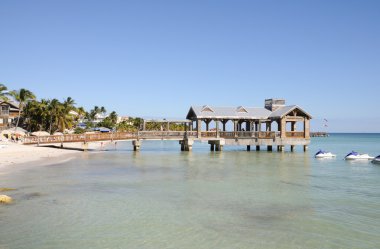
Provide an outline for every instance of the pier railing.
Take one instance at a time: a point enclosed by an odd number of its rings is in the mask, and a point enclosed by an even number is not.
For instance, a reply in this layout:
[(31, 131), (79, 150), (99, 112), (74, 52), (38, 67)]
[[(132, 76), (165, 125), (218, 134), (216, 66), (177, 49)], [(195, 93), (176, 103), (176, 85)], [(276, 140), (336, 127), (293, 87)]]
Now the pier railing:
[(127, 140), (150, 139), (174, 139), (193, 138), (197, 137), (197, 131), (140, 131), (138, 132), (125, 132), (105, 133), (83, 134), (52, 135), (48, 136), (33, 136), (25, 137), (23, 143), (26, 144), (42, 144), (57, 143), (80, 142), (103, 141), (112, 140)]
[(195, 131), (138, 131), (136, 135), (137, 137), (135, 138), (140, 139), (179, 139), (187, 137), (188, 138), (193, 138), (197, 137), (197, 132)]
[(215, 131), (202, 131), (201, 133), (201, 137), (217, 137), (217, 132)]
[[(259, 132), (253, 131), (255, 132), (243, 131), (240, 131), (236, 132), (219, 132), (219, 136), (222, 138), (230, 139), (233, 138), (250, 138), (269, 139), (273, 139), (280, 136), (280, 134), (281, 133), (272, 131), (268, 132)], [(203, 132), (202, 135), (203, 137)]]
[(286, 132), (286, 137), (291, 138), (303, 138), (305, 137), (305, 133), (304, 132), (296, 131), (292, 131), (290, 132)]
[[(58, 143), (81, 142), (127, 140), (151, 139), (153, 140), (157, 139), (168, 140), (180, 140), (188, 138), (193, 139), (198, 139), (198, 131), (139, 131), (137, 132), (125, 132), (105, 133), (83, 134), (52, 135), (50, 136), (33, 136), (25, 137), (23, 141), (24, 144), (51, 144)], [(274, 139), (280, 136), (280, 132), (269, 131), (267, 132), (255, 132), (245, 131), (231, 132), (201, 131), (201, 138), (213, 138), (217, 139), (221, 138), (228, 139)], [(287, 132), (286, 137), (303, 137), (305, 133), (301, 132)]]

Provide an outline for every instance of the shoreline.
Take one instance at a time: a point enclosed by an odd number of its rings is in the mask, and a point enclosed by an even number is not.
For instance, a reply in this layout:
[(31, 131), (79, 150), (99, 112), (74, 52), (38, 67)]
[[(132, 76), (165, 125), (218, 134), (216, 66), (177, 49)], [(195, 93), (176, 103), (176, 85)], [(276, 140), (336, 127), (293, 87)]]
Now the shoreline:
[(101, 152), (101, 148), (105, 147), (110, 143), (103, 143), (103, 147), (100, 142), (89, 143), (88, 152), (83, 152), (81, 143), (69, 143), (64, 145), (64, 149), (59, 146), (54, 145), (44, 146), (36, 146), (24, 145), (11, 142), (0, 142), (0, 175), (10, 173), (19, 170), (26, 169), (30, 167), (53, 165), (69, 161), (74, 159), (83, 153), (94, 152)]

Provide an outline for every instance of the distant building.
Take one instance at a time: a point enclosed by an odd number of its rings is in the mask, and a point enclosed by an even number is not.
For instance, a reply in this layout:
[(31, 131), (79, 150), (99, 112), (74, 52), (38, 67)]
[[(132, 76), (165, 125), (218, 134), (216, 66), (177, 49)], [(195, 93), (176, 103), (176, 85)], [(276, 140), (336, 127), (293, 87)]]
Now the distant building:
[(75, 117), (79, 116), (79, 115), (76, 111), (72, 110), (70, 112), (69, 110), (69, 115), (71, 115)]
[(130, 121), (130, 117), (128, 116), (118, 116), (117, 119), (117, 124), (123, 122), (125, 122), (130, 125), (133, 125), (133, 123), (134, 122)]
[(95, 119), (93, 121), (94, 125), (95, 124), (102, 122), (108, 115), (100, 113), (98, 113), (95, 115)]
[[(89, 120), (86, 118), (79, 118), (76, 127), (82, 128), (83, 129), (87, 128), (87, 124), (89, 123), (93, 125), (91, 126), (96, 126), (104, 120), (108, 115), (100, 113), (97, 113), (94, 117), (94, 119), (93, 120)], [(69, 113), (74, 116), (75, 116), (75, 113), (79, 116), (76, 112), (74, 113)]]
[(6, 128), (10, 126), (15, 118), (17, 118), (19, 113), (19, 109), (17, 103), (16, 103), (9, 101), (1, 101), (0, 104), (0, 129), (2, 128)]

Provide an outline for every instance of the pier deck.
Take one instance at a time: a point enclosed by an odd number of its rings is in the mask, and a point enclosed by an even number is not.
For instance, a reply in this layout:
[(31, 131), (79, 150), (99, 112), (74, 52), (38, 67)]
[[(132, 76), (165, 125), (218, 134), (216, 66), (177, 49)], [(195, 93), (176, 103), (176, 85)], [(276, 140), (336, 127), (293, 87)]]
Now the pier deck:
[(143, 140), (177, 140), (179, 143), (184, 145), (183, 150), (191, 150), (191, 147), (194, 141), (203, 141), (216, 146), (216, 150), (222, 150), (223, 145), (271, 146), (300, 145), (307, 145), (310, 141), (304, 139), (304, 132), (289, 132), (287, 139), (281, 138), (280, 132), (248, 132), (244, 131), (232, 132), (226, 132), (204, 131), (199, 134), (197, 131), (140, 131), (138, 132), (120, 132), (108, 133), (86, 134), (55, 135), (47, 136), (32, 136), (24, 138), (23, 144), (28, 145), (60, 144), (80, 142), (84, 144), (92, 142), (105, 141), (132, 141), (137, 150)]

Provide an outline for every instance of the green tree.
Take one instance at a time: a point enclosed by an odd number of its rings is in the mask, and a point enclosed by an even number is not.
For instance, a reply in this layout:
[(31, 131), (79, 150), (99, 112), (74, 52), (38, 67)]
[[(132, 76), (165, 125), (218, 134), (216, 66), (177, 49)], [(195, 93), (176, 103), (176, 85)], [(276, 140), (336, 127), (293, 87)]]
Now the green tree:
[(21, 111), (23, 108), (26, 102), (33, 100), (36, 98), (34, 94), (30, 91), (26, 89), (22, 88), (21, 89), (17, 91), (18, 90), (11, 91), (10, 94), (15, 100), (19, 102), (19, 110), (18, 117), (15, 129), (16, 130), (19, 124), (19, 122), (21, 115)]
[(57, 99), (52, 99), (54, 100), (51, 100), (48, 107), (50, 119), (49, 124), (49, 133), (52, 134), (52, 130), (54, 129), (54, 124), (56, 124), (58, 120), (59, 109), (61, 104)]
[(116, 127), (117, 119), (117, 113), (114, 111), (110, 113), (110, 115), (105, 118), (100, 122), (96, 125), (99, 127), (106, 127), (112, 129)]
[(82, 119), (86, 116), (86, 112), (84, 108), (82, 107), (77, 108), (76, 110), (78, 114), (78, 118), (81, 119)]
[(63, 105), (66, 109), (70, 109), (70, 111), (75, 109), (75, 103), (74, 99), (70, 98), (72, 97), (67, 97), (65, 101), (64, 100)]
[(112, 111), (109, 115), (110, 120), (111, 118), (112, 123), (116, 125), (118, 116), (116, 112), (114, 111)]
[(99, 113), (102, 113), (103, 115), (107, 112), (104, 106), (100, 106), (102, 107), (100, 108)]
[(43, 99), (39, 102), (35, 100), (34, 100), (27, 102), (23, 110), (23, 116), (25, 123), (27, 126), (27, 130), (31, 131), (44, 130), (46, 129), (46, 126), (49, 115), (48, 109), (49, 101), (44, 99)]
[(8, 98), (7, 97), (9, 94), (7, 90), (7, 87), (3, 84), (0, 83), (0, 100), (7, 101), (8, 101)]
[(142, 118), (137, 117), (135, 118), (130, 118), (131, 122), (132, 122), (134, 127), (139, 130), (142, 125), (144, 121)]
[(123, 121), (118, 124), (117, 125), (117, 131), (124, 132), (134, 132), (138, 131), (138, 127), (137, 129), (133, 124), (132, 125), (130, 121)]
[(107, 117), (105, 118), (100, 122), (97, 124), (97, 127), (105, 127), (111, 129), (112, 129), (116, 126), (115, 125), (110, 118), (111, 117)]
[(74, 130), (74, 134), (82, 134), (86, 132), (86, 130), (79, 127), (76, 127)]
[(94, 109), (90, 110), (89, 116), (89, 120), (93, 120), (91, 121), (95, 120), (97, 114), (101, 113), (101, 109), (97, 106), (94, 106)]
[(60, 109), (59, 117), (57, 126), (58, 126), (60, 131), (63, 132), (64, 132), (65, 129), (70, 129), (73, 127), (74, 123), (75, 116), (69, 113), (76, 110), (75, 105), (75, 101), (70, 97), (68, 97), (63, 103), (61, 108)]

